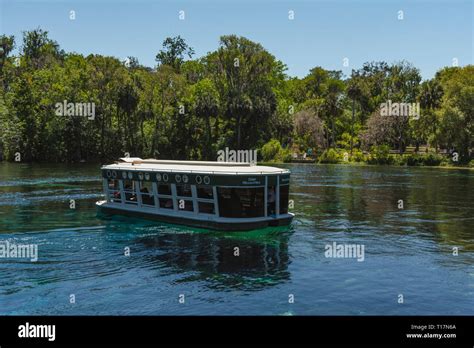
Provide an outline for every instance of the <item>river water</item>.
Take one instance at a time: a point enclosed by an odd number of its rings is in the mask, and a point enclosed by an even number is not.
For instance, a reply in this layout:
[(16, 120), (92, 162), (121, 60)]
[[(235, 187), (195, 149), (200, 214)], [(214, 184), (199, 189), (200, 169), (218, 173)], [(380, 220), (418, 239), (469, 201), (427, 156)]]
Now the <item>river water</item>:
[[(102, 198), (99, 165), (53, 165), (0, 163), (0, 243), (38, 244), (38, 260), (11, 258), (0, 258), (0, 314), (7, 315), (114, 315), (118, 314), (161, 315), (387, 315), (474, 314), (474, 204), (473, 199), (474, 171), (432, 168), (326, 165), (284, 165), (292, 171), (290, 197), (294, 202), (295, 219), (290, 227), (229, 234), (199, 230), (132, 218), (99, 216), (93, 203)], [(355, 244), (364, 250), (363, 259), (326, 257), (327, 246)], [(237, 246), (241, 255), (233, 256)], [(71, 209), (71, 199), (75, 201), (75, 209)], [(130, 256), (123, 255), (129, 247)]]

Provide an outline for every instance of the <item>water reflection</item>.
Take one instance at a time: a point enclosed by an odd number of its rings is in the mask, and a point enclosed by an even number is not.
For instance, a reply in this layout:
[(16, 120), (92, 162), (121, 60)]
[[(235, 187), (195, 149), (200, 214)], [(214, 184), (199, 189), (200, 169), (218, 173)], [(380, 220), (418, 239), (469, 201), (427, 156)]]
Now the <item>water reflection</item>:
[(290, 258), (288, 251), (288, 243), (292, 228), (286, 227), (247, 232), (228, 234), (209, 232), (179, 233), (163, 233), (138, 238), (136, 241), (148, 249), (154, 249), (159, 251), (152, 256), (154, 261), (166, 264), (170, 269), (170, 273), (188, 273), (186, 277), (179, 280), (185, 282), (206, 281), (205, 286), (216, 289), (225, 290), (257, 290), (270, 286), (274, 286), (290, 279), (290, 273), (288, 269)]
[(295, 210), (297, 217), (310, 221), (318, 230), (348, 232), (356, 230), (361, 232), (377, 228), (377, 234), (404, 235), (414, 235), (447, 245), (458, 245), (470, 251), (474, 250), (472, 242), (472, 222), (474, 218), (474, 207), (472, 203), (472, 172), (465, 170), (444, 170), (436, 168), (410, 168), (376, 167), (361, 168), (350, 166), (309, 166), (301, 165), (291, 167), (295, 179), (292, 183), (292, 199), (295, 199)]

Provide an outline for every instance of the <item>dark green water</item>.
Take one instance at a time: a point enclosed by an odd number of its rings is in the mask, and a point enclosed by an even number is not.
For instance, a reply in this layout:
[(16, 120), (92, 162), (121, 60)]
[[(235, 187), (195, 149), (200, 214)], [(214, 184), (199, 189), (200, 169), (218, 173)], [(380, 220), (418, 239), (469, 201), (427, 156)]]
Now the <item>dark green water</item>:
[[(136, 219), (97, 216), (94, 203), (102, 197), (98, 165), (34, 165), (1, 163), (0, 168), (0, 242), (38, 245), (38, 261), (0, 257), (0, 314), (199, 314), (273, 314), (277, 315), (372, 314), (390, 315), (433, 314), (474, 314), (474, 208), (473, 199), (474, 173), (469, 171), (420, 168), (292, 165), (290, 198), (294, 200), (296, 217), (291, 227), (233, 234), (225, 234), (162, 224)], [(364, 245), (365, 257), (363, 262), (348, 258), (325, 258), (325, 245), (339, 243)], [(76, 200), (76, 209), (69, 209), (70, 199)], [(129, 257), (123, 256), (126, 246), (132, 251)], [(179, 294), (185, 294), (185, 304), (179, 303)], [(76, 304), (70, 304), (70, 294), (75, 294)], [(240, 247), (240, 256), (234, 256), (234, 247)], [(404, 209), (397, 209), (399, 199), (403, 200)], [(459, 247), (459, 255), (453, 256), (453, 247)], [(288, 301), (290, 294), (294, 295), (294, 304)], [(405, 301), (398, 303), (400, 293)]]

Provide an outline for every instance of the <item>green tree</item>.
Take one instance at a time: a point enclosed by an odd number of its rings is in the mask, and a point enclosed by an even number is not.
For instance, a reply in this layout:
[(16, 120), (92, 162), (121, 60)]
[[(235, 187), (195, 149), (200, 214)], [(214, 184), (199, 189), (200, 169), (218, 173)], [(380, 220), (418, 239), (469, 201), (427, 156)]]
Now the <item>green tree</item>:
[(156, 61), (161, 65), (168, 65), (172, 67), (177, 71), (179, 71), (182, 64), (183, 64), (185, 57), (191, 58), (194, 54), (194, 50), (187, 44), (185, 40), (178, 35), (177, 37), (170, 37), (166, 38), (163, 42), (163, 49), (158, 52), (156, 56)]
[(232, 140), (230, 145), (240, 149), (242, 145), (250, 148), (256, 146), (259, 140), (268, 136), (268, 123), (276, 108), (276, 97), (272, 87), (273, 77), (276, 69), (282, 68), (271, 54), (266, 51), (262, 46), (243, 37), (233, 35), (221, 37), (219, 50), (208, 57), (208, 62), (212, 65), (211, 69), (216, 75), (215, 82), (220, 95), (223, 114), (226, 121), (227, 133)]
[(213, 152), (212, 145), (211, 117), (217, 119), (219, 110), (219, 94), (211, 79), (206, 78), (201, 80), (192, 86), (192, 100), (193, 106), (196, 116), (204, 120), (205, 123), (206, 133), (205, 143), (203, 151), (203, 157), (208, 160), (210, 160), (215, 156), (215, 152)]
[(438, 148), (438, 144), (437, 139), (438, 139), (439, 119), (436, 115), (435, 110), (439, 108), (442, 100), (443, 92), (441, 85), (436, 79), (432, 79), (423, 82), (420, 86), (420, 92), (418, 98), (420, 104), (421, 112), (419, 119), (415, 119), (411, 121), (411, 125), (413, 134), (412, 136), (415, 142), (417, 152), (421, 142), (428, 142), (433, 145), (437, 152)]
[(358, 71), (353, 71), (350, 79), (348, 82), (346, 92), (348, 97), (351, 101), (351, 111), (350, 134), (350, 153), (352, 156), (354, 143), (353, 140), (355, 137), (354, 129), (356, 121), (356, 107), (358, 106), (362, 111), (363, 105), (367, 105), (367, 100), (369, 97), (369, 92), (366, 84), (364, 80), (357, 72)]
[(467, 163), (470, 158), (470, 151), (474, 146), (474, 66), (470, 65), (463, 68), (446, 68), (440, 71), (437, 75), (444, 91), (444, 95), (442, 101), (438, 114), (440, 121), (440, 140), (447, 149), (453, 148), (460, 154), (460, 163)]
[(63, 58), (65, 53), (62, 49), (61, 51), (57, 42), (49, 38), (48, 32), (38, 28), (38, 29), (25, 32), (23, 38), (23, 44), (21, 48), (21, 52), (25, 60), (28, 67), (32, 67), (34, 69), (40, 69), (48, 65), (53, 64), (55, 60), (59, 60)]

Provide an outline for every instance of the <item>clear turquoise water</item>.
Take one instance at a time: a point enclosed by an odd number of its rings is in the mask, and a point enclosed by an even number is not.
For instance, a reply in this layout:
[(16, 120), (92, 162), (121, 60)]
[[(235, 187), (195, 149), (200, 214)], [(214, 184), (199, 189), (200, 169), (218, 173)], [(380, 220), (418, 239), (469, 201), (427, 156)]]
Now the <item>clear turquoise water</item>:
[[(0, 259), (0, 314), (74, 314), (211, 315), (215, 314), (348, 315), (474, 314), (474, 236), (473, 171), (419, 168), (292, 165), (291, 198), (295, 203), (296, 217), (291, 227), (233, 234), (225, 234), (121, 217), (105, 217), (97, 215), (94, 203), (102, 197), (98, 165), (34, 165), (1, 163), (0, 168), (0, 240), (18, 244), (38, 243), (39, 259), (35, 263), (22, 259)], [(366, 261), (358, 262), (354, 259), (331, 259), (324, 256), (325, 245), (333, 243), (364, 244)], [(76, 210), (69, 209), (69, 199), (76, 199)], [(404, 200), (404, 210), (397, 209), (398, 199)], [(240, 257), (233, 256), (234, 247), (240, 247)], [(185, 294), (185, 304), (178, 303), (179, 294)], [(453, 256), (451, 249), (459, 246), (459, 256)], [(75, 294), (76, 304), (69, 304), (70, 294)], [(293, 294), (296, 302), (288, 304), (288, 294)], [(404, 304), (397, 303), (399, 293), (404, 295)], [(126, 246), (132, 251), (129, 257), (123, 256)]]

